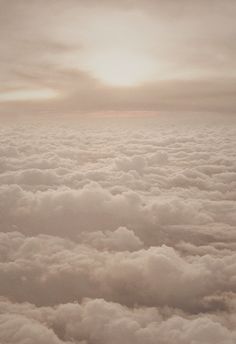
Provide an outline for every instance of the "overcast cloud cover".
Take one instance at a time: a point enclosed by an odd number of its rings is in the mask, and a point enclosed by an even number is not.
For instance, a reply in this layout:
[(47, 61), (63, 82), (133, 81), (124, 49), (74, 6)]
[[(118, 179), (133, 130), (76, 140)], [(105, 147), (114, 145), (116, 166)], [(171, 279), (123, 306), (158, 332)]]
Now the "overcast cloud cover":
[(211, 111), (227, 113), (234, 113), (236, 104), (236, 73), (236, 45), (235, 41), (236, 29), (235, 19), (236, 13), (236, 0), (118, 0), (0, 0), (0, 28), (1, 50), (0, 73), (0, 110), (2, 115), (37, 114), (44, 112), (51, 113), (74, 113), (80, 111), (121, 110)]
[(156, 117), (111, 117), (69, 120), (4, 122), (0, 132), (1, 149), (0, 202), (1, 207), (0, 263), (0, 343), (7, 344), (86, 343), (129, 344), (133, 343), (188, 344), (234, 344), (236, 339), (235, 324), (236, 296), (236, 262), (235, 245), (236, 205), (235, 120), (212, 116), (188, 119), (177, 116), (164, 115)]

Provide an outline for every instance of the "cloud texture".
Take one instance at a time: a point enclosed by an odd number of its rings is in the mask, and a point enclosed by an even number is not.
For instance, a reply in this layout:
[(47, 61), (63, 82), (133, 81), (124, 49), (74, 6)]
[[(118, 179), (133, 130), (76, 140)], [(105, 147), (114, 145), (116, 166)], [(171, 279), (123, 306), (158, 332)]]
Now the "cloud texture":
[[(92, 0), (88, 1), (80, 0), (20, 0), (14, 1), (0, 0), (0, 36), (2, 49), (0, 67), (0, 113), (17, 116), (21, 113), (33, 113), (39, 116), (41, 112), (60, 113), (71, 113), (79, 111), (124, 110), (180, 111), (215, 111), (233, 114), (235, 110), (236, 58), (236, 47), (235, 43), (236, 27), (235, 21), (236, 7), (234, 0), (204, 0), (199, 1), (189, 0), (150, 0), (124, 1)], [(132, 83), (121, 83), (128, 80)]]
[(88, 344), (153, 343), (168, 344), (234, 344), (236, 339), (235, 327), (236, 285), (236, 256), (235, 251), (236, 199), (235, 128), (232, 124), (233, 120), (207, 116), (203, 119), (161, 116), (156, 117), (116, 119), (111, 118), (95, 118), (91, 119), (24, 123), (20, 125), (4, 123), (0, 130), (0, 223), (1, 227), (0, 240), (0, 343), (35, 344), (53, 343)]

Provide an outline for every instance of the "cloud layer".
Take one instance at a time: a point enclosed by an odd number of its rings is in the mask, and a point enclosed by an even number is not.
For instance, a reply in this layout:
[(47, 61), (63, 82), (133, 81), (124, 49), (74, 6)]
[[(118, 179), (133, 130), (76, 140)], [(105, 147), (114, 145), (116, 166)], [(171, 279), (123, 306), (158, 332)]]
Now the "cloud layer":
[(43, 111), (64, 113), (81, 111), (118, 110), (171, 110), (234, 112), (235, 106), (235, 73), (236, 49), (234, 37), (236, 33), (235, 16), (236, 10), (235, 1), (229, 0), (221, 1), (217, 0), (193, 1), (151, 1), (100, 1), (50, 0), (46, 1), (22, 0), (15, 2), (0, 0), (0, 35), (2, 48), (0, 68), (1, 81), (0, 92), (0, 114), (12, 114), (16, 116), (21, 112), (35, 113), (39, 114)]
[(56, 121), (16, 125), (10, 122), (3, 124), (0, 134), (0, 210), (0, 281), (1, 302), (0, 307), (0, 342), (5, 343), (34, 343), (68, 343), (93, 344), (148, 343), (172, 344), (207, 343), (231, 344), (235, 343), (236, 261), (235, 249), (236, 199), (235, 129), (231, 120), (208, 116), (201, 122), (195, 117), (190, 118), (161, 116), (156, 117), (95, 118), (89, 121), (85, 120)]

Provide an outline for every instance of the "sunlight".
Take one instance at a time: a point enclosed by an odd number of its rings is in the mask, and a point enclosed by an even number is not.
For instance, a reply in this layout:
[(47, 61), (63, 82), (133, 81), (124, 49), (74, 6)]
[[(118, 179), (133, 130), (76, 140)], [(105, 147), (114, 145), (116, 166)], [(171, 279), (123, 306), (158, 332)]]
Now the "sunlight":
[(14, 90), (6, 92), (0, 93), (0, 102), (24, 101), (33, 101), (50, 99), (54, 98), (58, 96), (58, 94), (55, 90), (49, 89), (42, 89), (32, 90), (26, 89), (28, 90)]
[(122, 87), (135, 86), (140, 84), (148, 80), (152, 79), (155, 72), (156, 67), (154, 61), (148, 56), (132, 52), (107, 51), (107, 52), (96, 53), (88, 60), (87, 65), (89, 70), (93, 75), (104, 83), (113, 86)]

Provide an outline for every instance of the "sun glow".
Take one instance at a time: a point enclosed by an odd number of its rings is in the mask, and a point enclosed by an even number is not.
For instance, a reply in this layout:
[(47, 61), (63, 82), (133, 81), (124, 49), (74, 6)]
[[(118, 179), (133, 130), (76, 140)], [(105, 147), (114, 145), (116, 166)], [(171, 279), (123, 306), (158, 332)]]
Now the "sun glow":
[(116, 87), (126, 87), (138, 85), (148, 80), (152, 79), (155, 72), (155, 65), (153, 60), (148, 56), (137, 53), (124, 51), (126, 52), (109, 51), (111, 52), (105, 52), (97, 53), (93, 54), (91, 59), (88, 59), (86, 69), (88, 69), (92, 75), (100, 80), (104, 83)]
[(5, 102), (32, 101), (38, 101), (50, 99), (54, 98), (58, 96), (58, 94), (55, 90), (49, 89), (39, 89), (35, 90), (29, 89), (25, 89), (23, 90), (14, 90), (6, 92), (0, 93), (0, 102)]

